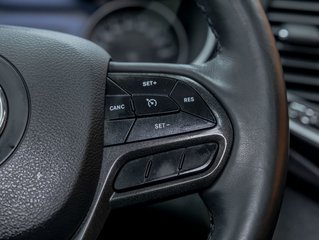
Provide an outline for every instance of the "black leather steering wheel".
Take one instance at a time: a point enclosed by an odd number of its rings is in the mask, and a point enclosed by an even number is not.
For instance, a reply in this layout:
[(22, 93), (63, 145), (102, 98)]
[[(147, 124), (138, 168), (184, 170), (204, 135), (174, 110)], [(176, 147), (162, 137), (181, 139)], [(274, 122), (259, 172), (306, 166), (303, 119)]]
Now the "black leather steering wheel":
[[(270, 28), (260, 3), (254, 0), (199, 0), (198, 5), (206, 16), (218, 42), (213, 59), (205, 64), (199, 65), (120, 63), (110, 61), (110, 56), (103, 50), (90, 42), (76, 37), (54, 32), (7, 26), (0, 26), (0, 84), (5, 96), (8, 111), (4, 127), (0, 137), (0, 239), (95, 239), (99, 233), (112, 208), (170, 198), (198, 191), (212, 215), (214, 227), (211, 235), (212, 239), (232, 240), (237, 239), (271, 239), (276, 222), (285, 180), (288, 139), (288, 126), (285, 89), (280, 62)], [(126, 87), (130, 81), (137, 85), (141, 79), (156, 79), (160, 93), (147, 92), (147, 96), (174, 99), (178, 109), (173, 113), (163, 110), (166, 115), (155, 115), (136, 105), (129, 136), (120, 135), (124, 121), (120, 112), (126, 105), (118, 104), (118, 99), (133, 99), (146, 96), (133, 93)], [(202, 104), (199, 108), (188, 109), (186, 102), (195, 100), (191, 98), (179, 104), (179, 96), (165, 90), (172, 82), (175, 90), (179, 85), (188, 88)], [(145, 123), (163, 123), (167, 124), (170, 120), (174, 129), (153, 136), (153, 129)], [(110, 117), (109, 101), (115, 101), (120, 114)], [(184, 160), (169, 174), (177, 160), (172, 157), (177, 151)], [(208, 150), (210, 156), (200, 166), (199, 162)], [(145, 130), (135, 130), (142, 124)], [(184, 169), (187, 164), (197, 166)], [(147, 175), (143, 175), (146, 162)], [(195, 156), (187, 153), (195, 150)], [(209, 112), (211, 119), (204, 117)], [(152, 160), (145, 161), (150, 155)], [(160, 171), (164, 165), (164, 174)]]

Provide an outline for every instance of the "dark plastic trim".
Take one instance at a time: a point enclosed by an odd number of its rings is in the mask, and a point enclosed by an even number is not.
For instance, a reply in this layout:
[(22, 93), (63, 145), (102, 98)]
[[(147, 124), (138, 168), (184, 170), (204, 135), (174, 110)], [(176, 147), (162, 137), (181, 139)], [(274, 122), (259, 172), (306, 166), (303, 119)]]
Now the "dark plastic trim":
[(4, 129), (0, 137), (0, 164), (7, 160), (11, 154), (12, 154), (19, 144), (24, 134), (27, 124), (29, 116), (29, 95), (26, 86), (26, 84), (20, 74), (11, 63), (10, 63), (4, 58), (0, 55), (0, 85), (4, 92), (8, 107), (7, 112), (7, 117)]

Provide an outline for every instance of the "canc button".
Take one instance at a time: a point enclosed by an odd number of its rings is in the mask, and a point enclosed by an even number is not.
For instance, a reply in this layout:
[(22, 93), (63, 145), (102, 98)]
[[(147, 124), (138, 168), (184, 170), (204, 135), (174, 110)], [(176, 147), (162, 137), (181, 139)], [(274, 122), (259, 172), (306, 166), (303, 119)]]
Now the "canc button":
[(118, 96), (114, 95), (116, 96), (107, 96), (106, 99), (106, 110), (105, 115), (106, 113), (106, 119), (110, 120), (128, 118), (135, 117), (134, 113), (132, 109), (131, 99), (130, 96)]

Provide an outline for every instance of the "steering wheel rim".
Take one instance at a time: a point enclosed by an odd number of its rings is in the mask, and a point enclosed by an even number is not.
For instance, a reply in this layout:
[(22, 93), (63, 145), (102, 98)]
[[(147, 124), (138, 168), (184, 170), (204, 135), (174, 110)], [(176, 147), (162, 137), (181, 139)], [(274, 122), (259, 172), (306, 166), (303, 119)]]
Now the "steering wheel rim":
[[(254, 112), (249, 109), (250, 115), (239, 119), (239, 112), (234, 113), (236, 121), (232, 121), (234, 128), (234, 142), (232, 154), (237, 151), (236, 155), (231, 156), (222, 176), (218, 179), (216, 185), (202, 193), (203, 198), (215, 219), (215, 225), (213, 239), (271, 239), (276, 223), (277, 215), (280, 209), (281, 197), (284, 186), (287, 160), (288, 138), (288, 132), (285, 87), (279, 58), (268, 22), (261, 4), (257, 1), (219, 1), (221, 9), (211, 7), (208, 13), (214, 20), (225, 25), (214, 24), (223, 52), (234, 46), (237, 50), (246, 43), (246, 47), (254, 50), (245, 49), (238, 54), (247, 54), (245, 59), (253, 58), (258, 63), (253, 65), (258, 68), (259, 62), (268, 68), (269, 73), (263, 69), (253, 69), (254, 74), (246, 68), (245, 72), (256, 78), (255, 85), (251, 81), (243, 83), (251, 86), (241, 94), (238, 110), (242, 105), (257, 108)], [(262, 119), (258, 113), (260, 109), (272, 112), (269, 119)], [(227, 112), (231, 115), (237, 100), (233, 98), (232, 109)], [(275, 100), (271, 103), (262, 101), (268, 97)], [(256, 122), (261, 124), (252, 132), (252, 127)], [(247, 142), (254, 142), (254, 148), (244, 144)], [(228, 62), (231, 57), (226, 57), (219, 63)], [(226, 19), (224, 12), (233, 12)], [(230, 41), (229, 34), (238, 36)], [(241, 205), (242, 209), (232, 207), (237, 204)], [(239, 34), (246, 25), (245, 34)], [(220, 67), (210, 66), (216, 70)], [(225, 176), (233, 176), (227, 180)], [(237, 162), (237, 164), (228, 164), (231, 162)], [(209, 8), (203, 4), (202, 8)], [(222, 31), (226, 28), (230, 31)], [(237, 170), (242, 167), (242, 171)], [(249, 31), (247, 25), (250, 25)]]
[(12, 155), (0, 167), (0, 193), (2, 200), (0, 219), (0, 234), (4, 239), (53, 239), (58, 238), (91, 239), (97, 236), (111, 208), (116, 206), (113, 184), (116, 174), (115, 161), (107, 161), (111, 158), (105, 151), (103, 160), (103, 139), (105, 78), (108, 73), (161, 73), (178, 75), (195, 80), (216, 97), (229, 116), (233, 133), (233, 142), (224, 155), (227, 160), (202, 187), (186, 181), (180, 183), (178, 192), (172, 190), (174, 186), (161, 190), (154, 188), (153, 194), (139, 193), (141, 197), (134, 197), (136, 203), (176, 196), (198, 190), (213, 217), (214, 230), (211, 234), (212, 239), (269, 239), (272, 235), (280, 205), (286, 170), (288, 142), (288, 124), (285, 89), (279, 58), (270, 28), (260, 3), (253, 0), (244, 1), (228, 0), (199, 0), (198, 5), (206, 16), (218, 42), (217, 48), (212, 60), (203, 65), (193, 65), (118, 63), (110, 62), (110, 56), (97, 46), (85, 40), (63, 34), (46, 31), (2, 26), (0, 30), (0, 55), (4, 58), (3, 62), (12, 66), (25, 82), (29, 98), (29, 122), (23, 138)]

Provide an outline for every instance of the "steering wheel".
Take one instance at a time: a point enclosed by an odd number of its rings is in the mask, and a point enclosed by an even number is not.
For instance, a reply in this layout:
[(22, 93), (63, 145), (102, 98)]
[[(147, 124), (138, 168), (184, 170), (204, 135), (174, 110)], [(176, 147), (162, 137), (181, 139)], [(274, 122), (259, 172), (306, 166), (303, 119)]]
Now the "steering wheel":
[(166, 199), (198, 192), (212, 215), (213, 226), (210, 238), (223, 240), (244, 239), (270, 239), (272, 235), (280, 206), (286, 172), (288, 141), (288, 125), (285, 88), (281, 66), (271, 31), (260, 2), (253, 0), (199, 0), (198, 4), (216, 37), (217, 45), (213, 58), (205, 64), (196, 65), (136, 63), (120, 63), (111, 61), (111, 57), (101, 48), (86, 40), (60, 33), (25, 28), (0, 26), (0, 95), (1, 99), (0, 176), (0, 239), (96, 239), (112, 209)]

